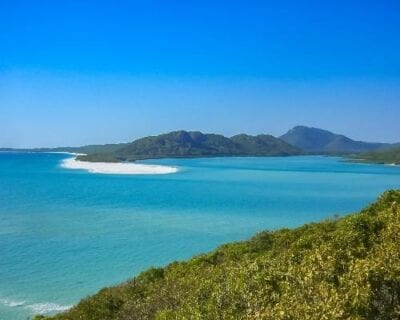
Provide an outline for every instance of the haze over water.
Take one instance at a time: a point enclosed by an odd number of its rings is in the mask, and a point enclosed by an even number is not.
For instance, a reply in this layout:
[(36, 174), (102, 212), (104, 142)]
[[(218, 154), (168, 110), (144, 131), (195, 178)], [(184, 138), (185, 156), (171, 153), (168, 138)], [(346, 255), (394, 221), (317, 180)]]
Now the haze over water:
[(91, 174), (84, 171), (62, 169), (59, 163), (69, 155), (57, 154), (0, 153), (0, 319), (23, 319), (35, 313), (59, 311), (103, 287), (121, 282), (151, 266), (159, 266), (216, 248), (219, 244), (248, 238), (260, 230), (299, 226), (305, 223), (357, 211), (372, 201), (384, 190), (400, 187), (400, 168), (393, 166), (347, 163), (338, 158), (319, 157), (170, 159), (144, 162), (177, 166), (180, 172), (174, 174), (141, 176)]

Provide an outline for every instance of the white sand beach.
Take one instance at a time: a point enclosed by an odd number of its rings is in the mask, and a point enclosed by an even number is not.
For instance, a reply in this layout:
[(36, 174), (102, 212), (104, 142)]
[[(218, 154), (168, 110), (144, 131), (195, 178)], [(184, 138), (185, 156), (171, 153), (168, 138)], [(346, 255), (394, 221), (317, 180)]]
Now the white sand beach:
[(78, 161), (76, 158), (69, 158), (64, 160), (63, 159), (61, 166), (68, 169), (77, 169), (86, 170), (92, 173), (111, 174), (129, 174), (133, 175), (152, 174), (168, 174), (177, 172), (179, 170), (177, 168), (168, 166), (154, 165), (141, 164), (133, 163), (117, 163), (95, 162)]

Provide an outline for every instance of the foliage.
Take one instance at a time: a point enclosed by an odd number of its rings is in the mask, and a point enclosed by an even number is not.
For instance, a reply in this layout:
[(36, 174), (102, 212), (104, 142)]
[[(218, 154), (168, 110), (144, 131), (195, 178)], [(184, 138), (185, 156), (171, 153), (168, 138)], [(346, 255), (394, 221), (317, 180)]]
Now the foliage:
[(61, 320), (101, 320), (108, 319), (123, 320), (146, 319), (285, 319), (400, 319), (400, 191), (388, 191), (375, 203), (359, 213), (342, 218), (309, 224), (293, 230), (285, 229), (273, 232), (265, 231), (246, 241), (225, 245), (211, 253), (197, 256), (185, 262), (175, 262), (163, 268), (153, 268), (133, 279), (116, 287), (103, 289), (98, 293), (81, 301), (78, 305), (66, 312), (46, 319)]
[(119, 162), (123, 159), (119, 159), (111, 152), (100, 152), (98, 153), (92, 153), (80, 155), (79, 155), (75, 158), (80, 161), (99, 162)]
[(380, 151), (374, 152), (365, 153), (358, 155), (357, 155), (352, 158), (359, 162), (368, 162), (386, 164), (400, 164), (400, 146), (397, 146), (392, 148)]

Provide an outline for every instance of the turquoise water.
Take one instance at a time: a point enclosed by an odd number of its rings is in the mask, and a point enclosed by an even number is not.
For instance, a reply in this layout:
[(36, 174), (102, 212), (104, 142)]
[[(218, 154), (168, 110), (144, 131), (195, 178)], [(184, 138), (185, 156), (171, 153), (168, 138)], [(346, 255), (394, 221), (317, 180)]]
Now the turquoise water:
[(400, 188), (400, 167), (346, 163), (337, 158), (315, 157), (255, 158), (172, 159), (147, 162), (178, 166), (180, 170), (177, 174), (144, 176), (127, 176), (92, 174), (77, 170), (68, 170), (60, 167), (61, 160), (69, 156), (60, 154), (30, 154), (0, 153), (0, 319), (25, 319), (36, 312), (52, 312), (63, 309), (102, 287), (120, 282), (151, 266), (164, 264), (210, 250), (222, 243), (246, 238), (260, 230), (299, 226), (304, 223), (358, 210), (372, 201), (387, 188)]

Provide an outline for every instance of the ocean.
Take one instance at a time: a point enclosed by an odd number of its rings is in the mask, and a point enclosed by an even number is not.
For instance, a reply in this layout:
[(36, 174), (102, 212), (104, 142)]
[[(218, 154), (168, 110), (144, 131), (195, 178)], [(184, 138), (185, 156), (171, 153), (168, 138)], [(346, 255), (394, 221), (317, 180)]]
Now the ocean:
[(150, 266), (160, 266), (212, 250), (222, 243), (247, 239), (261, 230), (291, 227), (357, 211), (372, 202), (384, 191), (391, 188), (400, 188), (400, 167), (369, 164), (345, 163), (341, 158), (316, 156), (289, 157), (172, 159), (142, 161), (139, 163), (175, 166), (180, 170), (176, 173), (161, 175), (108, 175), (63, 168), (60, 162), (71, 155), (36, 153), (0, 153), (0, 320), (21, 320), (39, 313), (52, 313), (61, 311), (103, 287), (116, 284), (136, 275)]

